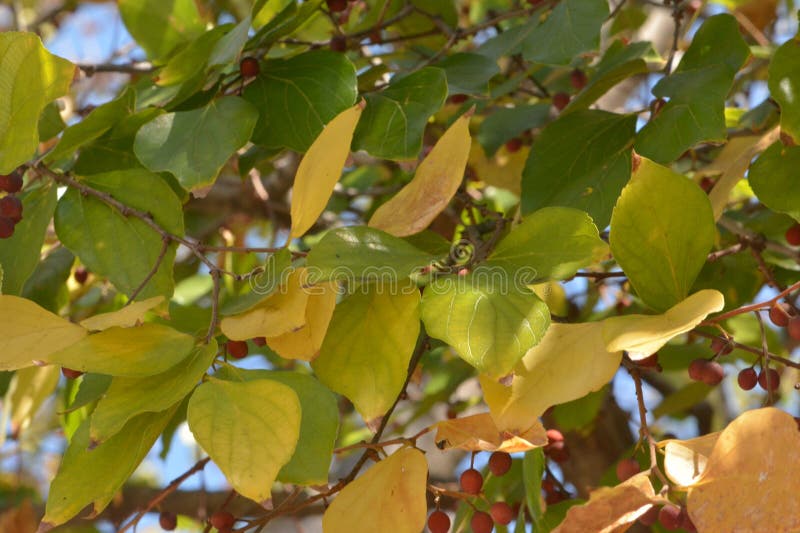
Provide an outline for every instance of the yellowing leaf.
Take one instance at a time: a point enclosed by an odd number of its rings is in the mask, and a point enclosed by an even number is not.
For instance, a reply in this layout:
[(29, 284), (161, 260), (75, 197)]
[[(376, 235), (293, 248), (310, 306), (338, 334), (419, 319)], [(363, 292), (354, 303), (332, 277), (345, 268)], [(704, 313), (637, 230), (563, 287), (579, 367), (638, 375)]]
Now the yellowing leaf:
[(302, 236), (316, 221), (325, 208), (339, 178), (350, 150), (353, 134), (364, 106), (363, 101), (340, 113), (330, 121), (309, 148), (300, 163), (295, 177), (290, 210), (292, 221), (290, 239)]
[(89, 330), (100, 331), (116, 326), (121, 327), (131, 327), (136, 325), (142, 321), (146, 312), (154, 308), (164, 301), (164, 296), (158, 296), (141, 301), (131, 303), (116, 311), (101, 314), (90, 317), (80, 322), (81, 326)]
[(365, 473), (343, 489), (324, 513), (322, 523), (324, 533), (370, 533), (381, 532), (404, 533), (419, 533), (424, 527), (427, 513), (426, 490), (428, 466), (425, 457), (421, 451), (413, 448), (403, 448), (371, 468)]
[(632, 360), (641, 360), (656, 352), (671, 339), (676, 336), (689, 331), (699, 324), (710, 313), (720, 311), (724, 306), (724, 297), (719, 291), (709, 289), (696, 292), (660, 315), (630, 315), (608, 318), (603, 321), (602, 336), (609, 351), (626, 350)]
[(148, 323), (141, 326), (129, 328), (114, 327), (87, 337), (64, 350), (48, 355), (44, 360), (49, 363), (57, 364), (76, 370), (116, 376), (141, 377), (161, 373), (181, 361), (193, 350), (195, 343), (193, 337), (163, 325)]
[(305, 324), (295, 331), (290, 331), (278, 336), (265, 338), (270, 348), (284, 358), (296, 359), (309, 361), (317, 356), (324, 340), (336, 303), (336, 283), (322, 283), (308, 289), (310, 293), (305, 310)]
[(800, 489), (800, 432), (792, 416), (776, 408), (769, 407), (744, 412), (723, 430), (714, 446), (701, 479), (688, 491), (687, 504), (689, 514), (698, 531), (721, 532), (787, 532), (800, 530), (800, 500), (796, 497)]
[(591, 492), (589, 501), (582, 505), (572, 507), (568, 510), (564, 520), (552, 533), (584, 533), (588, 532), (605, 533), (615, 533), (627, 530), (637, 518), (645, 513), (656, 503), (666, 503), (660, 497), (656, 496), (647, 472), (642, 472), (614, 487), (603, 487)]
[(309, 288), (303, 286), (307, 275), (305, 269), (300, 268), (291, 272), (287, 280), (286, 284), (276, 289), (274, 293), (256, 306), (243, 313), (225, 318), (221, 321), (220, 329), (229, 339), (238, 340), (246, 340), (256, 337), (272, 337), (300, 329), (306, 322), (305, 312), (309, 297)]
[[(15, 372), (3, 401), (3, 415), (0, 421), (0, 427), (6, 428), (6, 420), (10, 420), (12, 433), (16, 433), (27, 426), (46, 398), (55, 391), (60, 375), (60, 368), (49, 366), (47, 367), (32, 367), (19, 369)], [(7, 431), (1, 431), (0, 436), (0, 447), (4, 443)]]
[(420, 164), (413, 179), (392, 198), (377, 209), (370, 220), (369, 226), (379, 229), (396, 236), (405, 236), (417, 233), (428, 227), (435, 217), (444, 210), (454, 195), (463, 179), (470, 148), (469, 119), (473, 112), (467, 112), (456, 120), (441, 137), (430, 152)]
[(620, 351), (606, 351), (601, 333), (602, 326), (600, 322), (577, 324), (553, 323), (540, 343), (528, 351), (521, 361), (515, 368), (511, 386), (507, 387), (486, 376), (479, 376), (486, 401), (497, 425), (501, 430), (522, 433), (528, 430), (548, 407), (580, 398), (593, 391), (598, 390), (610, 381), (619, 366), (622, 355)]
[(301, 415), (301, 409), (298, 397), (291, 387), (275, 381), (264, 379), (240, 382), (230, 382), (212, 378), (194, 391), (188, 404), (187, 419), (190, 428), (198, 443), (217, 465), (237, 492), (263, 505), (271, 498), (271, 488), (280, 469), (291, 459), (299, 438)]
[(677, 485), (687, 487), (692, 485), (698, 480), (705, 470), (708, 459), (721, 432), (717, 432), (687, 440), (668, 440), (658, 444), (663, 445), (665, 454), (664, 465), (666, 475)]
[(481, 145), (477, 142), (473, 142), (469, 153), (469, 163), (479, 179), (489, 185), (505, 189), (519, 195), (521, 191), (522, 174), (530, 151), (530, 147), (522, 147), (518, 151), (509, 153), (504, 146), (499, 148), (491, 159), (487, 157)]
[(0, 295), (0, 370), (12, 370), (33, 365), (35, 360), (40, 360), (81, 340), (88, 333), (85, 329), (59, 317), (27, 299), (8, 295)]
[(475, 415), (443, 421), (436, 424), (437, 432), (434, 441), (439, 449), (450, 449), (455, 448), (470, 451), (504, 451), (510, 453), (521, 452), (546, 445), (548, 441), (545, 429), (539, 421), (535, 420), (532, 427), (519, 436), (498, 429), (490, 413), (481, 413)]

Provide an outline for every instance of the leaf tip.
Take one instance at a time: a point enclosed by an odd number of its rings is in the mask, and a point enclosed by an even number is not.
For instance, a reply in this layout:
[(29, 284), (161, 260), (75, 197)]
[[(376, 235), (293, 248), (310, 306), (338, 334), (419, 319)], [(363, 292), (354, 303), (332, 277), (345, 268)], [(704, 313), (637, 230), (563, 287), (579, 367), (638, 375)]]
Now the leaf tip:
[(37, 531), (37, 533), (45, 533), (53, 529), (56, 525), (56, 524), (49, 522), (42, 521), (39, 525)]

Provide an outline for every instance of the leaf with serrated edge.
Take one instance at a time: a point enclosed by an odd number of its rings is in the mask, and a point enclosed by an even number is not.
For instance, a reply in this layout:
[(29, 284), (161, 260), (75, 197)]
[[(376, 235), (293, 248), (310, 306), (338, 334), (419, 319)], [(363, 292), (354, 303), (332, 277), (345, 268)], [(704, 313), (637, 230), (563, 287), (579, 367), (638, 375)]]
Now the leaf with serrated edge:
[(257, 380), (242, 382), (229, 382), (212, 378), (195, 390), (189, 402), (187, 416), (189, 427), (198, 443), (225, 475), (233, 488), (242, 495), (264, 505), (270, 500), (272, 485), (280, 469), (291, 459), (298, 441), (301, 421), (301, 406), (297, 395), (290, 387), (271, 380)]
[(0, 295), (0, 370), (12, 370), (33, 365), (35, 360), (42, 360), (54, 352), (57, 352), (76, 343), (86, 336), (88, 332), (83, 328), (59, 317), (27, 299), (8, 295)]
[(312, 227), (324, 210), (344, 167), (350, 148), (354, 131), (364, 106), (363, 102), (360, 103), (342, 112), (329, 122), (309, 148), (300, 163), (295, 178), (290, 209), (292, 221), (290, 239), (302, 236)]
[(334, 311), (337, 295), (335, 283), (322, 283), (309, 288), (309, 294), (305, 312), (305, 323), (299, 329), (287, 332), (277, 336), (266, 338), (267, 345), (282, 357), (309, 361), (317, 356), (321, 347)]
[(124, 307), (116, 311), (104, 313), (87, 318), (81, 321), (80, 325), (89, 330), (94, 331), (101, 331), (113, 327), (131, 327), (136, 325), (142, 321), (147, 311), (151, 310), (164, 301), (164, 296), (157, 296), (142, 301), (129, 303)]
[(509, 453), (521, 452), (547, 445), (548, 441), (545, 428), (538, 420), (534, 420), (534, 424), (522, 434), (518, 435), (502, 431), (498, 429), (490, 413), (480, 413), (475, 415), (449, 420), (445, 420), (435, 424), (437, 431), (434, 441), (439, 449), (460, 449), (468, 451), (503, 451)]
[(424, 527), (427, 512), (426, 487), (428, 468), (427, 462), (422, 452), (414, 448), (403, 448), (370, 468), (367, 472), (346, 486), (333, 501), (323, 515), (322, 525), (324, 533), (372, 533), (377, 532), (408, 533), (419, 533)]
[(611, 380), (618, 368), (622, 357), (621, 351), (607, 351), (601, 336), (602, 326), (600, 322), (576, 324), (553, 323), (540, 343), (528, 351), (515, 369), (511, 386), (507, 387), (486, 376), (479, 376), (484, 397), (499, 429), (515, 432), (525, 432), (548, 407), (580, 398), (592, 391), (598, 390)]
[(471, 139), (469, 132), (469, 122), (472, 112), (467, 112), (456, 120), (441, 137), (419, 166), (413, 179), (393, 197), (377, 209), (370, 220), (369, 225), (396, 236), (405, 236), (417, 233), (426, 228), (446, 207), (462, 182), (470, 149)]
[(606, 348), (610, 351), (626, 350), (632, 360), (641, 360), (656, 352), (671, 339), (694, 328), (709, 314), (724, 309), (724, 296), (714, 289), (705, 289), (695, 293), (660, 315), (642, 315), (634, 314), (608, 318), (602, 321), (602, 333)]

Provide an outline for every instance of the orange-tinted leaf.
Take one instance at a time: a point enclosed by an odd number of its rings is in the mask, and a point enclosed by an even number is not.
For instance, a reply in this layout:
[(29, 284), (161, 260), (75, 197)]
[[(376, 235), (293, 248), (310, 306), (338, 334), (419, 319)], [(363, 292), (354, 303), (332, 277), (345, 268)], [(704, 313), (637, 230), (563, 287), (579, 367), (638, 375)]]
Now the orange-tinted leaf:
[(694, 484), (704, 472), (708, 459), (721, 432), (716, 432), (707, 435), (683, 441), (679, 440), (669, 440), (658, 444), (664, 446), (665, 457), (664, 461), (665, 473), (676, 484), (682, 486), (689, 486)]
[(509, 453), (520, 452), (547, 445), (547, 438), (545, 429), (538, 420), (534, 420), (534, 424), (522, 434), (517, 435), (498, 429), (490, 413), (481, 413), (475, 415), (443, 421), (436, 424), (437, 431), (435, 442), (440, 449), (450, 449), (455, 448), (470, 451), (504, 451)]

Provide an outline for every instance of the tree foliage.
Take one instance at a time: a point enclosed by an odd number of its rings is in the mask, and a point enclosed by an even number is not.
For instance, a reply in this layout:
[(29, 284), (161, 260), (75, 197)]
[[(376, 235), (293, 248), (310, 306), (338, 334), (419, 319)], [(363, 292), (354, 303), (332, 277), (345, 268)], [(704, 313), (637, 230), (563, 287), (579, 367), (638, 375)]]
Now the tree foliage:
[[(0, 531), (133, 530), (148, 513), (159, 512), (163, 529), (258, 531), (284, 518), (317, 514), (324, 532), (397, 531), (444, 530), (566, 532), (652, 530), (800, 531), (797, 392), (800, 280), (800, 140), (800, 37), (786, 33), (794, 6), (773, 1), (605, 0), (343, 0), (119, 1), (114, 10), (133, 42), (107, 63), (71, 62), (53, 53), (53, 42), (92, 2), (28, 2), (6, 10), (14, 26), (0, 34), (0, 386), (3, 397), (2, 465), (20, 473), (0, 476)], [(185, 427), (198, 461), (167, 486), (144, 482), (136, 470), (160, 448), (163, 459), (178, 442)], [(213, 461), (232, 490), (201, 495), (183, 484)]]

